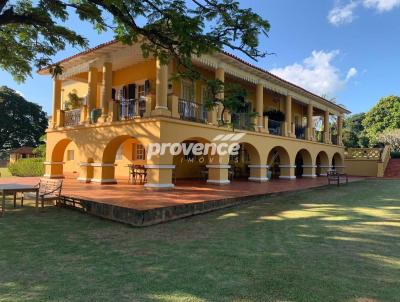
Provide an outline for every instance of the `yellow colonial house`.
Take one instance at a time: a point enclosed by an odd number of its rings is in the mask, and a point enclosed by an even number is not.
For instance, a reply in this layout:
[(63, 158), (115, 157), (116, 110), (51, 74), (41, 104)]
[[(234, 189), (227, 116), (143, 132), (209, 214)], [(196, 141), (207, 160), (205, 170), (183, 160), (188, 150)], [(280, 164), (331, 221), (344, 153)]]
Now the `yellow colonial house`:
[[(207, 113), (202, 104), (209, 91), (203, 81), (171, 80), (176, 70), (176, 64), (162, 65), (155, 58), (144, 58), (139, 44), (125, 45), (117, 41), (111, 41), (61, 61), (64, 72), (54, 80), (52, 120), (47, 131), (46, 177), (57, 178), (69, 175), (85, 182), (112, 183), (128, 177), (130, 164), (141, 164), (147, 168), (147, 188), (171, 188), (178, 179), (202, 178), (211, 184), (225, 184), (236, 178), (260, 182), (273, 178), (294, 179), (298, 177), (316, 177), (325, 175), (330, 168), (343, 169), (344, 151), (341, 138), (343, 117), (348, 111), (344, 108), (227, 53), (218, 53), (193, 58), (194, 67), (206, 78), (216, 78), (222, 81), (240, 84), (248, 91), (248, 112), (256, 112), (258, 117), (250, 122), (244, 113), (229, 117), (236, 125), (235, 129), (218, 126), (218, 108)], [(232, 131), (245, 134), (239, 141), (241, 147), (238, 155), (199, 158), (189, 155), (174, 155), (167, 153), (147, 158), (146, 151), (151, 143), (210, 142), (218, 136), (232, 134)], [(81, 98), (82, 102), (78, 108), (67, 107), (70, 93)], [(49, 74), (49, 70), (40, 70), (40, 74)]]

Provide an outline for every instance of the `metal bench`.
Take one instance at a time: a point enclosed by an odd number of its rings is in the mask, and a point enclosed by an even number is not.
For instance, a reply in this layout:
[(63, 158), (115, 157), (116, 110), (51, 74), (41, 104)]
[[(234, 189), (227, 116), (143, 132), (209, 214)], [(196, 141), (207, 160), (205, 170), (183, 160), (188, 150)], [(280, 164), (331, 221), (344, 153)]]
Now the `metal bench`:
[[(329, 185), (332, 183), (337, 184), (338, 187), (342, 183), (348, 184), (348, 175), (345, 173), (338, 173), (337, 171), (333, 170), (327, 172), (328, 183)], [(341, 180), (342, 179), (345, 181), (341, 182)]]
[[(55, 201), (57, 206), (59, 204), (62, 186), (63, 180), (59, 179), (51, 179), (41, 178), (39, 182), (39, 183), (35, 186), (39, 188), (39, 198), (41, 202), (41, 207), (44, 208), (44, 202), (47, 201)], [(36, 198), (36, 194), (34, 197), (34, 194), (30, 193), (23, 193), (21, 199), (21, 205), (23, 205), (24, 198), (28, 198), (31, 199)], [(36, 201), (36, 207), (38, 207), (38, 201)]]

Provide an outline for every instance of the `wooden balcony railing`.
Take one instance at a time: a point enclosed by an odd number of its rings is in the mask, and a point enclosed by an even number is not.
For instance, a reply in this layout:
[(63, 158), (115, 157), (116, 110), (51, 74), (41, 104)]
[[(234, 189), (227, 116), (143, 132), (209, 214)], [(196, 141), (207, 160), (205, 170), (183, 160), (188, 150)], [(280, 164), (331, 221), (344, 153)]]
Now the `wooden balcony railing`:
[(296, 124), (295, 129), (295, 134), (297, 139), (303, 139), (304, 141), (305, 137), (306, 127), (301, 126), (297, 126)]
[(75, 110), (71, 110), (65, 111), (64, 116), (64, 126), (73, 126), (78, 125), (80, 124), (81, 116), (81, 109), (73, 109)]

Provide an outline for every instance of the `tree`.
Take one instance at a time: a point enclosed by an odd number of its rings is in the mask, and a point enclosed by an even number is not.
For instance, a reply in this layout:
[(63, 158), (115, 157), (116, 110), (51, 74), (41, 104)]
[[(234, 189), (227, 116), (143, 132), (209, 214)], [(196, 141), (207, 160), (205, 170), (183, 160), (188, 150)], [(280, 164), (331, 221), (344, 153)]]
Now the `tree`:
[(48, 121), (45, 113), (39, 105), (28, 101), (22, 96), (15, 91), (7, 87), (3, 86), (0, 89), (0, 154), (2, 155), (12, 149), (24, 146), (36, 146), (40, 143), (40, 138), (44, 133), (47, 127)]
[(363, 133), (364, 129), (362, 123), (365, 117), (365, 113), (359, 113), (348, 117), (344, 120), (343, 131), (343, 142), (346, 147), (351, 148), (368, 147), (368, 140)]
[(379, 135), (378, 134), (378, 139), (377, 139), (379, 143), (390, 145), (392, 151), (395, 152), (400, 152), (400, 129), (393, 129), (391, 130), (387, 130), (383, 133)]
[(9, 71), (17, 81), (22, 81), (32, 73), (31, 63), (37, 68), (49, 67), (55, 75), (62, 72), (61, 66), (53, 65), (51, 57), (69, 44), (78, 47), (86, 47), (88, 43), (85, 38), (62, 25), (69, 17), (71, 13), (76, 13), (82, 21), (91, 23), (100, 32), (108, 29), (113, 30), (117, 39), (128, 45), (140, 41), (144, 56), (156, 56), (166, 63), (172, 57), (178, 60), (179, 66), (184, 66), (186, 71), (194, 72), (191, 63), (192, 54), (198, 56), (227, 48), (239, 51), (254, 59), (263, 57), (268, 53), (259, 50), (259, 34), (267, 35), (270, 28), (269, 23), (250, 9), (240, 8), (239, 3), (234, 0), (97, 0), (42, 0), (38, 1), (22, 0), (18, 1), (0, 0), (0, 63), (0, 68)]
[(382, 97), (377, 104), (366, 114), (362, 124), (364, 128), (364, 132), (366, 136), (369, 140), (371, 146), (375, 145), (378, 141), (377, 139), (378, 135), (382, 133), (388, 129), (396, 129), (400, 128), (400, 97), (394, 96)]

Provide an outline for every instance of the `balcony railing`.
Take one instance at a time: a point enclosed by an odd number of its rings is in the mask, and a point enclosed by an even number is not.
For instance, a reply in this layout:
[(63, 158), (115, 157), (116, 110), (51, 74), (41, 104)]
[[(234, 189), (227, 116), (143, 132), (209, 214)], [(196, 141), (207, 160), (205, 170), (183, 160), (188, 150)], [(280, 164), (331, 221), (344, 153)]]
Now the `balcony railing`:
[(331, 137), (332, 144), (337, 145), (338, 143), (338, 136), (336, 134), (332, 134)]
[(324, 142), (324, 131), (315, 131), (315, 140), (318, 142), (322, 142), (320, 143)]
[(178, 111), (182, 120), (187, 120), (189, 121), (205, 123), (207, 120), (207, 112), (202, 105), (193, 101), (183, 100), (185, 99), (179, 99), (178, 106)]
[(251, 117), (246, 113), (235, 113), (231, 115), (231, 121), (234, 127), (234, 128), (238, 129), (247, 130), (252, 130), (254, 129), (254, 125), (251, 124)]
[(295, 134), (297, 139), (305, 139), (305, 135), (306, 127), (300, 126), (295, 126)]
[(80, 125), (81, 111), (80, 109), (73, 109), (75, 110), (71, 110), (65, 111), (64, 120), (64, 126), (69, 126)]
[(277, 135), (282, 136), (282, 128), (283, 122), (279, 121), (275, 121), (275, 120), (268, 119), (268, 127), (269, 133), (273, 135)]
[(120, 109), (119, 107), (120, 120), (128, 120), (143, 117), (146, 110), (146, 100), (144, 99), (124, 99), (120, 101)]

